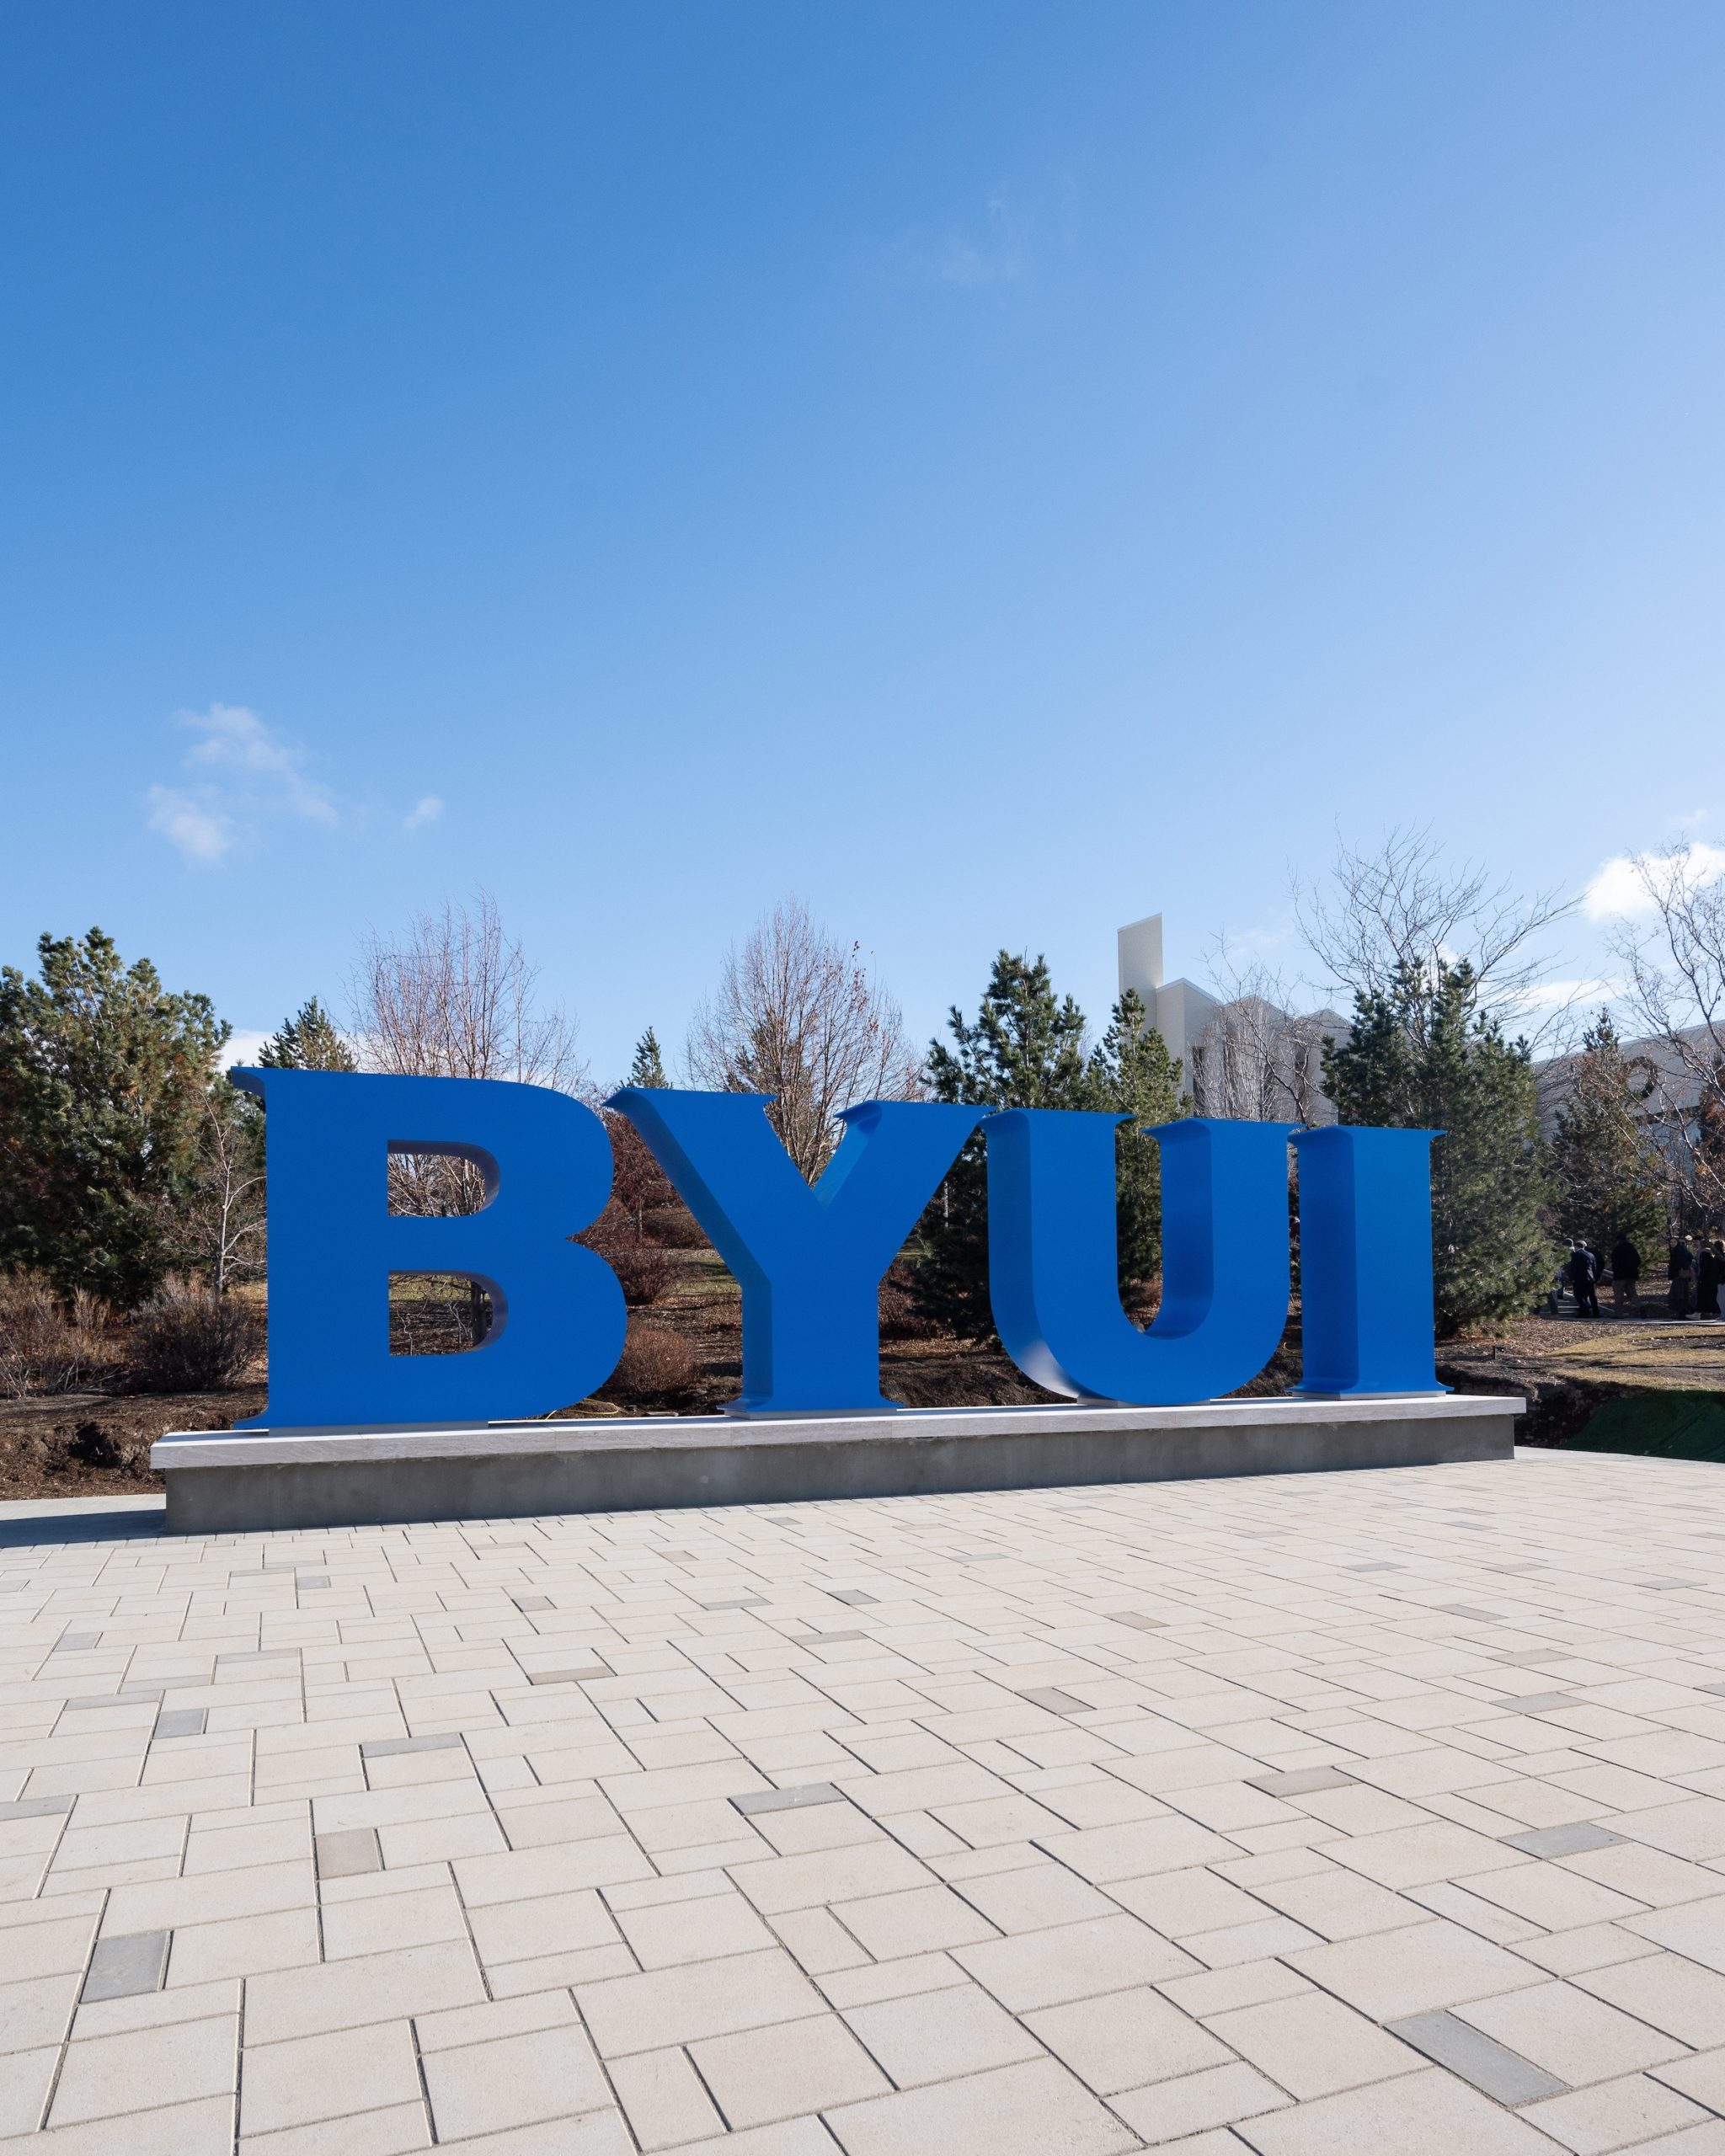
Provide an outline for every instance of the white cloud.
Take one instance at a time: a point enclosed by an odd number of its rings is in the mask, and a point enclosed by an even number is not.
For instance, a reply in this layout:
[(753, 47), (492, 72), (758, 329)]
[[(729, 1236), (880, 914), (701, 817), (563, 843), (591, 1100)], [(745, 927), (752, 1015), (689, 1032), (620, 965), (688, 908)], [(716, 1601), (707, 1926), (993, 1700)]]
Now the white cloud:
[(148, 789), (150, 828), (171, 841), (191, 862), (211, 866), (222, 861), (234, 845), (237, 835), (232, 819), (218, 808), (180, 790), (157, 785)]
[(236, 1028), (230, 1035), (219, 1059), (220, 1068), (225, 1071), (238, 1065), (254, 1065), (259, 1053), (274, 1036), (269, 1030), (256, 1028)]
[(259, 715), (246, 708), (215, 703), (206, 712), (179, 712), (176, 723), (200, 737), (184, 759), (189, 769), (213, 771), (231, 784), (236, 780), (266, 796), (275, 805), (303, 819), (333, 828), (339, 819), (334, 799), (327, 787), (306, 777), (302, 769), (302, 752), (275, 735)]
[(191, 739), (182, 756), (179, 783), (150, 787), (147, 796), (149, 827), (178, 848), (187, 862), (204, 867), (221, 866), (234, 851), (255, 843), (266, 825), (286, 824), (354, 832), (386, 814), (408, 834), (438, 821), (444, 803), (435, 794), (421, 795), (406, 815), (344, 798), (307, 771), (306, 752), (249, 708), (214, 702), (206, 711), (175, 713), (174, 724)]
[(1658, 910), (1657, 895), (1662, 878), (1679, 870), (1688, 881), (1711, 883), (1725, 873), (1725, 847), (1696, 840), (1669, 854), (1645, 856), (1621, 855), (1607, 860), (1583, 889), (1581, 905), (1587, 918), (1597, 921), (1648, 918)]
[(328, 787), (306, 775), (303, 751), (274, 732), (255, 712), (215, 702), (206, 712), (180, 712), (174, 723), (195, 738), (182, 758), (182, 784), (153, 786), (148, 790), (149, 826), (175, 846), (190, 864), (218, 866), (268, 821), (286, 819), (334, 829), (343, 820), (335, 798)]

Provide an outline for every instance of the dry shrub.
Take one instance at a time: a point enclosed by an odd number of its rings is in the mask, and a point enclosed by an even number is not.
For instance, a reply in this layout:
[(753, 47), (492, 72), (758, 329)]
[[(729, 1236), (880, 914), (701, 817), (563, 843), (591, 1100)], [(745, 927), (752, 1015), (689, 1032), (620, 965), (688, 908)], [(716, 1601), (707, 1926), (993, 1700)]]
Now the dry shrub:
[(692, 1403), (697, 1393), (701, 1377), (700, 1358), (688, 1340), (661, 1326), (631, 1326), (622, 1359), (602, 1390), (603, 1396), (634, 1409), (678, 1411)]
[(913, 1294), (909, 1266), (903, 1258), (895, 1260), (881, 1283), (879, 1294), (879, 1329), (881, 1339), (902, 1341), (931, 1339), (941, 1337), (945, 1328), (918, 1310)]
[(466, 1352), (483, 1344), (490, 1329), (492, 1311), (489, 1296), (475, 1283), (460, 1275), (392, 1275), (389, 1303), (390, 1353), (395, 1355), (427, 1355)]
[[(610, 1265), (622, 1286), (627, 1305), (632, 1309), (649, 1305), (660, 1300), (670, 1289), (675, 1268), (673, 1259), (662, 1246), (644, 1237), (628, 1211), (614, 1198), (598, 1220), (579, 1239)], [(625, 1128), (617, 1118), (613, 1118), (619, 1129)]]
[(229, 1386), (242, 1378), (261, 1347), (261, 1328), (255, 1310), (235, 1296), (216, 1296), (198, 1283), (170, 1274), (155, 1296), (134, 1314), (130, 1330), (127, 1374), (131, 1387), (139, 1391), (197, 1392)]
[(627, 1305), (632, 1309), (651, 1305), (662, 1299), (670, 1285), (673, 1262), (663, 1248), (633, 1237), (604, 1248), (601, 1253), (614, 1271), (622, 1286)]
[[(638, 1240), (669, 1250), (706, 1247), (706, 1238), (634, 1125), (625, 1116), (606, 1110), (604, 1118), (612, 1144), (614, 1170), (611, 1200), (595, 1231), (602, 1236), (626, 1229)], [(594, 1243), (609, 1259), (610, 1252), (601, 1241)]]
[(642, 1233), (647, 1240), (670, 1249), (699, 1249), (708, 1247), (707, 1238), (685, 1204), (680, 1200), (647, 1208), (641, 1216)]
[(39, 1277), (25, 1273), (0, 1274), (0, 1395), (13, 1397), (75, 1390), (99, 1385), (109, 1374), (114, 1353), (107, 1305), (81, 1289), (68, 1302), (62, 1302)]

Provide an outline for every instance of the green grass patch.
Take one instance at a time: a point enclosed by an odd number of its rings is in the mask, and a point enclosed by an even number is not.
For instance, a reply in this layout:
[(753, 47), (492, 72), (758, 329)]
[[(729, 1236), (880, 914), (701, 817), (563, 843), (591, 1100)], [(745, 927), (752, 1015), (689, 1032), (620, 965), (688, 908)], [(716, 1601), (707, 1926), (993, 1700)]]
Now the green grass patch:
[(1701, 1390), (1672, 1390), (1622, 1396), (1605, 1403), (1579, 1433), (1567, 1441), (1567, 1449), (1696, 1460), (1725, 1460), (1725, 1394)]

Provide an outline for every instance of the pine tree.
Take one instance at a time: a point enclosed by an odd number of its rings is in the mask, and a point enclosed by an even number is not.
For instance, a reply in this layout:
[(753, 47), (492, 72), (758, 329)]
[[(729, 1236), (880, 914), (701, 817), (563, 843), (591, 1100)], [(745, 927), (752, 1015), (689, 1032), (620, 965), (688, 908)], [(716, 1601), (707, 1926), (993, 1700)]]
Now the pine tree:
[(669, 1085), (654, 1029), (649, 1025), (636, 1045), (633, 1059), (626, 1083), (630, 1086), (645, 1089), (664, 1089)]
[(1445, 1336), (1527, 1311), (1546, 1285), (1553, 1266), (1551, 1241), (1540, 1217), (1546, 1177), (1530, 1053), (1525, 1041), (1505, 1039), (1498, 1023), (1480, 1011), (1472, 969), (1439, 962), (1431, 970), (1404, 965), (1387, 990), (1357, 995), (1352, 1038), (1324, 1045), (1325, 1088), (1344, 1123), (1438, 1129), (1433, 1157), (1434, 1266), (1437, 1327)]
[[(952, 1043), (932, 1043), (927, 1060), (928, 1086), (936, 1100), (988, 1106), (1110, 1111), (1135, 1118), (1120, 1129), (1117, 1180), (1122, 1296), (1153, 1278), (1159, 1267), (1160, 1218), (1158, 1160), (1142, 1129), (1179, 1113), (1178, 1069), (1130, 990), (1115, 1006), (1108, 1033), (1088, 1058), (1084, 1050), (1085, 1018), (1072, 998), (1056, 996), (1044, 958), (1033, 962), (1003, 951), (997, 955), (976, 1018), (969, 1022), (955, 1006), (948, 1018)], [(965, 1338), (981, 1342), (996, 1337), (988, 1296), (985, 1142), (980, 1133), (968, 1143), (921, 1222), (912, 1246), (913, 1289), (918, 1309)]]
[(348, 1044), (314, 994), (261, 1049), (256, 1060), (262, 1067), (354, 1073), (358, 1064)]
[(16, 968), (0, 969), (0, 1267), (40, 1270), (66, 1293), (83, 1288), (128, 1306), (151, 1294), (175, 1259), (178, 1222), (190, 1196), (216, 1062), (228, 1033), (203, 995), (168, 993), (147, 960), (126, 968), (111, 939), (95, 928), (82, 939), (40, 937), (39, 979), (28, 981)]
[(1648, 1256), (1666, 1235), (1668, 1177), (1664, 1161), (1639, 1113), (1651, 1086), (1625, 1058), (1609, 1012), (1601, 1011), (1597, 1023), (1584, 1033), (1583, 1049), (1569, 1068), (1567, 1097), (1558, 1113), (1551, 1155), (1557, 1224), (1562, 1234), (1604, 1253), (1624, 1234)]
[(1126, 990), (1113, 1008), (1109, 1028), (1090, 1059), (1088, 1076), (1093, 1106), (1131, 1117), (1117, 1133), (1117, 1209), (1119, 1278), (1123, 1299), (1129, 1300), (1161, 1271), (1160, 1154), (1148, 1131), (1191, 1111), (1180, 1092), (1181, 1064), (1170, 1056), (1162, 1035), (1148, 1023), (1143, 1004), (1135, 990)]

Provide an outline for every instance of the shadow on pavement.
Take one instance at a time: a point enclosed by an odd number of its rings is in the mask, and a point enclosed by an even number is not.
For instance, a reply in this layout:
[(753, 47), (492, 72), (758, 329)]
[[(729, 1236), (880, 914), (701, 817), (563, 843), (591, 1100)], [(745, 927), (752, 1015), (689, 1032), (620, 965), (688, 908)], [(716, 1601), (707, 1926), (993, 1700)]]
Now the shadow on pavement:
[(0, 1509), (0, 1550), (70, 1543), (88, 1543), (133, 1539), (159, 1534), (163, 1529), (165, 1502), (158, 1498), (107, 1506), (69, 1500), (58, 1507), (45, 1500), (39, 1511)]

